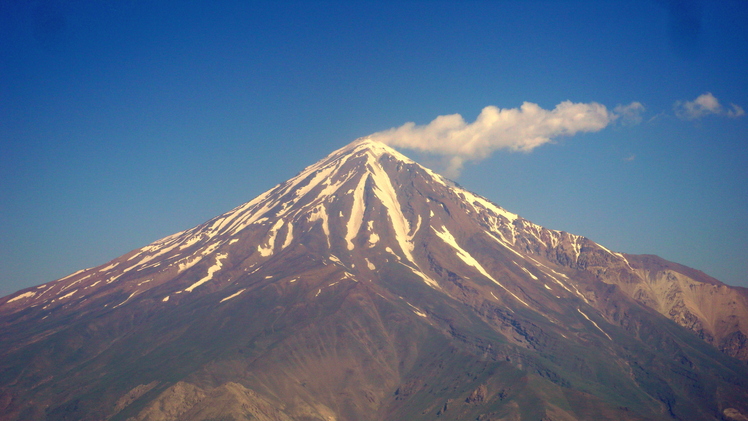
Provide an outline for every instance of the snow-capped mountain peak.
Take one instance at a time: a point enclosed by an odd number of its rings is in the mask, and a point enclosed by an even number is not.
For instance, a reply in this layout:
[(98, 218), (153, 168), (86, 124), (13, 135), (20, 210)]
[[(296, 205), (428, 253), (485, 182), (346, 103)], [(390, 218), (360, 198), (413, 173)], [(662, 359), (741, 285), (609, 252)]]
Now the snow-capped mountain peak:
[[(615, 419), (641, 419), (619, 408), (629, 405), (652, 419), (663, 398), (661, 383), (638, 380), (642, 375), (636, 365), (641, 358), (663, 358), (644, 338), (657, 338), (683, 361), (704, 358), (712, 345), (732, 356), (748, 361), (748, 294), (691, 269), (654, 257), (617, 253), (580, 236), (539, 226), (444, 178), (382, 143), (363, 137), (339, 149), (252, 200), (191, 229), (168, 236), (104, 264), (0, 299), (0, 320), (8, 333), (0, 338), (0, 361), (23, 361), (31, 374), (0, 375), (0, 414), (5, 401), (8, 420), (27, 419), (23, 402), (37, 400), (58, 408), (59, 390), (69, 390), (63, 397), (75, 419), (104, 419), (142, 398), (142, 410), (130, 412), (138, 421), (159, 419), (154, 412), (170, 399), (184, 406), (193, 392), (210, 402), (210, 392), (221, 402), (241, 396), (242, 408), (265, 408), (272, 400), (283, 414), (267, 419), (432, 419), (447, 411), (422, 405), (443, 397), (469, 403), (455, 419), (480, 416), (473, 403), (489, 399), (488, 385), (499, 381), (487, 374), (470, 374), (471, 391), (457, 399), (451, 395), (464, 380), (429, 389), (423, 385), (444, 381), (433, 371), (451, 356), (433, 351), (426, 343), (449, 348), (455, 371), (467, 364), (477, 373), (489, 366), (498, 373), (539, 373), (555, 385), (594, 394), (598, 406)], [(689, 372), (690, 378), (709, 377), (700, 386), (673, 392), (684, 403), (716, 384), (748, 373), (713, 355), (731, 373)], [(88, 418), (75, 411), (96, 401), (76, 395), (91, 383), (104, 390), (103, 409)], [(726, 408), (740, 407), (745, 388), (721, 385), (718, 393), (708, 392)], [(59, 373), (47, 357), (29, 357), (48, 346), (60, 350)], [(681, 419), (705, 419), (706, 405), (692, 411), (684, 406), (674, 410)], [(69, 375), (81, 360), (97, 380)], [(24, 385), (17, 399), (3, 400), (10, 383)], [(615, 383), (590, 380), (590, 370)], [(674, 383), (673, 369), (656, 374)], [(410, 402), (416, 413), (398, 405), (401, 398)], [(585, 355), (582, 363), (568, 356), (577, 352)], [(123, 383), (109, 378), (109, 374), (129, 379)], [(123, 369), (109, 361), (128, 361)], [(490, 396), (511, 396), (506, 390)], [(283, 396), (303, 396), (302, 402)], [(361, 367), (360, 359), (376, 368)], [(485, 377), (486, 384), (472, 384)]]

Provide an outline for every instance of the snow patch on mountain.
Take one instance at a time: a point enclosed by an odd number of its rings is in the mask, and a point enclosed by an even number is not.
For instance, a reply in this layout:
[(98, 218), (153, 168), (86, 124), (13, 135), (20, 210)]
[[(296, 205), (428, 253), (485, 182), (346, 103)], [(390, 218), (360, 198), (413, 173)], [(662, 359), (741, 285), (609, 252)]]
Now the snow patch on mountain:
[(615, 255), (619, 257), (624, 261), (627, 266), (631, 271), (635, 271), (633, 267), (631, 266), (629, 262), (626, 258), (622, 253), (614, 253)]
[(287, 248), (292, 242), (294, 237), (293, 236), (293, 223), (289, 221), (286, 226), (287, 226), (286, 237), (282, 246), (283, 249)]
[(572, 245), (574, 253), (575, 258), (575, 262), (578, 262), (580, 254), (581, 254), (581, 244), (579, 244), (578, 239), (579, 241), (579, 237), (575, 236), (572, 236)]
[(184, 290), (188, 292), (191, 292), (199, 286), (212, 279), (214, 274), (219, 271), (222, 267), (222, 263), (225, 258), (228, 257), (228, 254), (218, 254), (215, 260), (215, 264), (209, 268), (208, 268), (206, 276), (205, 276), (198, 281), (193, 284), (189, 287)]
[(59, 292), (62, 292), (71, 287), (75, 285), (76, 285), (92, 276), (95, 273), (91, 273), (67, 284), (62, 287)]
[(32, 291), (28, 291), (28, 292), (21, 294), (7, 301), (6, 304), (9, 303), (20, 300), (24, 298), (30, 298), (35, 296), (37, 294), (36, 293)]
[(117, 305), (113, 307), (113, 309), (121, 306), (127, 302), (134, 296), (138, 293), (138, 291), (134, 291), (136, 292), (131, 293), (124, 301)]
[(222, 303), (238, 296), (243, 293), (246, 289), (241, 289), (241, 290), (233, 294), (226, 297), (219, 301), (219, 303)]
[(191, 255), (177, 262), (178, 268), (178, 273), (181, 273), (189, 269), (202, 260), (202, 258), (210, 254), (217, 249), (221, 245), (218, 243), (210, 244), (198, 254)]
[(374, 191), (375, 195), (386, 209), (395, 234), (395, 238), (406, 258), (415, 264), (415, 260), (411, 253), (413, 246), (411, 239), (408, 234), (410, 231), (410, 225), (403, 213), (395, 190), (391, 183), (390, 178), (378, 162), (376, 162), (369, 168), (372, 168), (372, 177), (374, 181)]
[(204, 236), (201, 232), (200, 234), (191, 236), (189, 237), (183, 242), (179, 245), (179, 249), (182, 250), (187, 248), (193, 245), (203, 239)]
[(107, 266), (100, 269), (99, 268), (99, 272), (105, 272), (117, 266), (118, 264), (118, 262), (115, 262)]
[(601, 332), (610, 340), (612, 341), (612, 340), (611, 336), (602, 329), (597, 323), (590, 319), (591, 318), (580, 309), (578, 307), (577, 310), (583, 316)]
[(406, 301), (405, 301), (411, 308), (413, 312), (417, 315), (421, 317), (427, 318), (427, 314), (422, 311), (417, 307), (411, 304), (410, 302)]
[[(83, 269), (75, 272), (57, 280), (58, 283), (64, 281), (77, 275), (89, 269)], [(36, 288), (40, 288), (44, 286), (45, 285), (42, 285), (38, 287)]]
[(518, 217), (518, 215), (507, 211), (501, 208), (484, 198), (454, 185), (453, 189), (463, 196), (466, 201), (470, 204), (477, 213), (481, 213), (481, 208), (484, 210), (490, 210), (495, 214), (503, 217), (507, 219), (509, 223), (513, 223)]
[(340, 259), (336, 256), (334, 255), (330, 255), (329, 258), (332, 261), (337, 264), (341, 266), (345, 266), (344, 265)]
[(524, 267), (520, 268), (535, 280), (537, 280), (539, 279), (526, 268)]
[(267, 257), (273, 254), (275, 242), (276, 237), (278, 232), (282, 227), (284, 225), (284, 221), (282, 219), (278, 219), (269, 232), (269, 236), (265, 244), (267, 245), (262, 244), (258, 246), (258, 251), (262, 257)]
[(361, 177), (353, 193), (353, 201), (350, 214), (350, 217), (346, 226), (347, 230), (345, 238), (348, 245), (348, 250), (353, 250), (354, 248), (353, 239), (358, 233), (362, 224), (365, 210), (364, 193), (365, 184), (369, 177), (368, 172), (366, 175)]

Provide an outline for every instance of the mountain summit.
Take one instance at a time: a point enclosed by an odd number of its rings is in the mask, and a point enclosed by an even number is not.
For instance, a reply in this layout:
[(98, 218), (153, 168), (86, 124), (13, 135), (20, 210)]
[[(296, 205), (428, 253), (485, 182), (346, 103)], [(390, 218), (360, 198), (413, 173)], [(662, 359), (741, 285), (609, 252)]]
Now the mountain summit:
[(540, 227), (447, 180), (383, 144), (364, 137), (336, 151), (253, 200), (196, 227), (162, 239), (104, 264), (0, 298), (0, 420), (434, 420), (748, 420), (748, 294), (745, 289), (730, 287), (698, 271), (659, 258), (612, 252), (584, 237)]

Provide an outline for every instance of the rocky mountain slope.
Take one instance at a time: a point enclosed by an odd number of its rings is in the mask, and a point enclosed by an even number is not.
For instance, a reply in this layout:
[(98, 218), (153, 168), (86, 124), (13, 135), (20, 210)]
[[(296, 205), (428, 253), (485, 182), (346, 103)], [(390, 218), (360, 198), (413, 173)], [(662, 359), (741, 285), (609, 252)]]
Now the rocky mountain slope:
[(396, 419), (695, 420), (743, 419), (748, 412), (747, 296), (745, 289), (729, 287), (697, 271), (655, 257), (615, 253), (583, 237), (540, 227), (454, 184), (380, 143), (360, 138), (251, 201), (194, 228), (160, 240), (106, 263), (0, 299), (0, 420), (392, 420)]

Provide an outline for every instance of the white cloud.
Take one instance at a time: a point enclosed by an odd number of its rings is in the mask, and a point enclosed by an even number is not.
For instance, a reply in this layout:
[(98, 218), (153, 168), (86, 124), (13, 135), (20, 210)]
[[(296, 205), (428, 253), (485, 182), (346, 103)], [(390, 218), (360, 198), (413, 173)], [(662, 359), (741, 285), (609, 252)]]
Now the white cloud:
[(724, 115), (735, 118), (739, 117), (745, 114), (744, 110), (739, 106), (735, 104), (731, 104), (731, 109), (727, 110), (720, 104), (716, 97), (709, 92), (701, 95), (692, 101), (677, 101), (674, 105), (674, 110), (677, 117), (688, 120), (695, 120), (713, 114), (720, 115)]
[(642, 114), (645, 110), (645, 107), (639, 102), (633, 102), (627, 105), (619, 105), (615, 107), (613, 111), (617, 118), (620, 118), (621, 123), (625, 125), (634, 125), (642, 123)]
[[(603, 129), (619, 116), (607, 110), (605, 106), (598, 103), (575, 103), (564, 101), (551, 110), (547, 110), (534, 103), (524, 102), (520, 108), (500, 109), (494, 106), (486, 106), (473, 123), (466, 123), (462, 116), (458, 114), (439, 116), (427, 125), (420, 125), (410, 122), (402, 126), (373, 134), (371, 138), (396, 147), (401, 147), (444, 156), (449, 160), (447, 176), (457, 177), (465, 161), (483, 159), (499, 148), (514, 151), (529, 152), (559, 136), (571, 136), (581, 132), (596, 132)], [(634, 112), (639, 109), (633, 103), (628, 106)]]
[(742, 116), (746, 113), (745, 112), (742, 107), (739, 106), (733, 103), (731, 103), (731, 105), (732, 109), (727, 111), (727, 115), (730, 117), (735, 118)]

